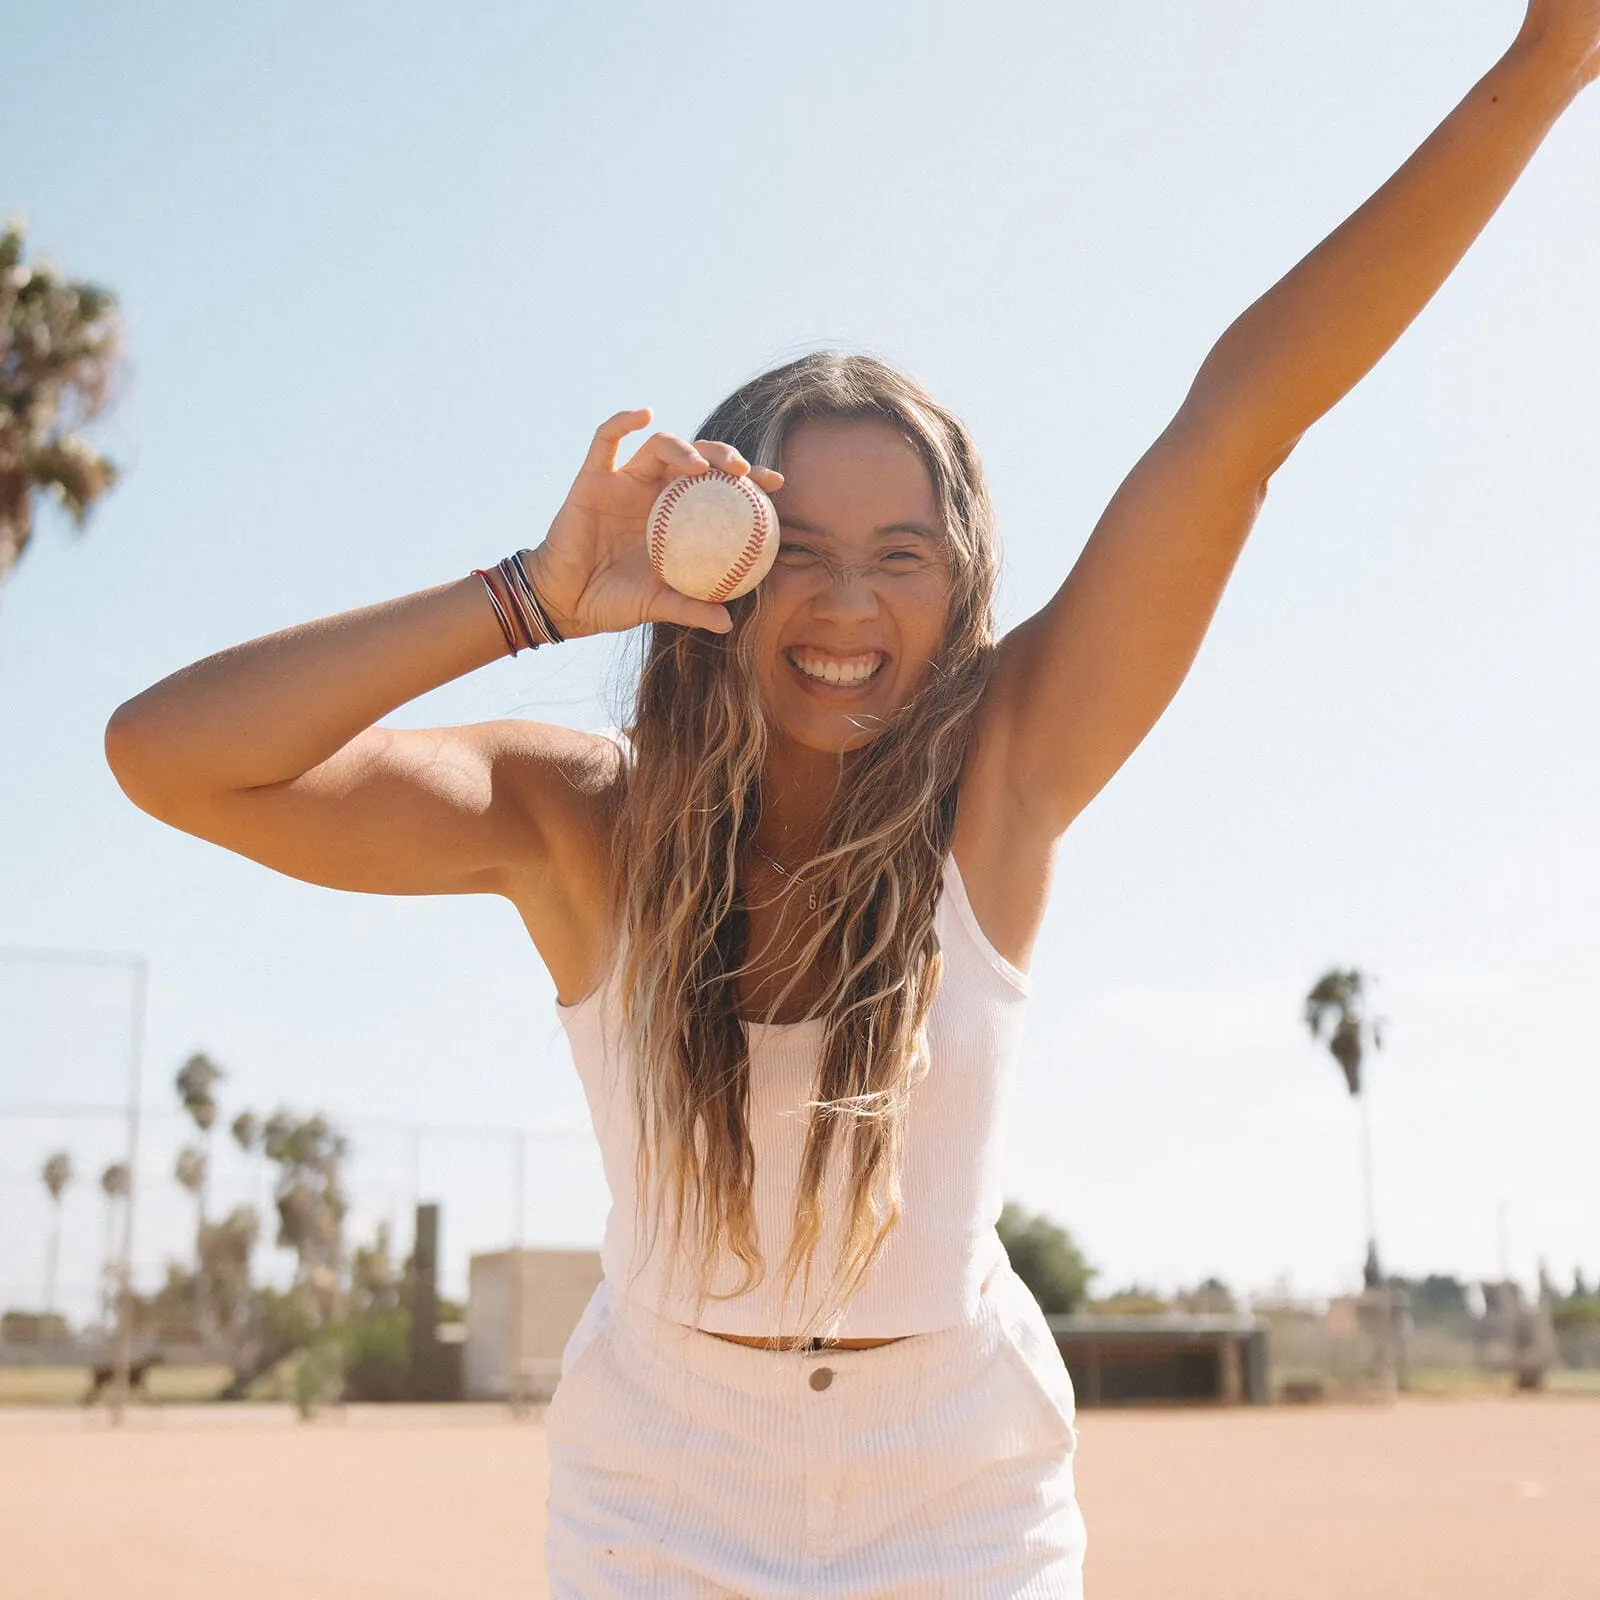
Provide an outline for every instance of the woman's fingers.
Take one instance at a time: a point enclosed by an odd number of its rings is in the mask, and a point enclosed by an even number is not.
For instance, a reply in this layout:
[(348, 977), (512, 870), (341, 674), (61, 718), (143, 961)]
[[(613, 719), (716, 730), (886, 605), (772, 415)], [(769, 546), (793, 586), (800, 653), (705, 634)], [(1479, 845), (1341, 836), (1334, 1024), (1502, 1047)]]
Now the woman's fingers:
[(725, 634), (732, 629), (732, 617), (725, 606), (694, 599), (664, 585), (650, 606), (649, 620), (667, 622), (689, 627), (701, 628), (719, 634)]
[(750, 465), (740, 452), (730, 445), (720, 441), (701, 439), (695, 441), (695, 448), (703, 455), (713, 468), (732, 476), (741, 476), (750, 472)]
[(618, 448), (623, 438), (650, 424), (653, 414), (650, 408), (637, 408), (616, 413), (596, 430), (584, 462), (585, 469), (595, 469), (609, 473), (614, 470)]
[(665, 433), (657, 433), (648, 439), (621, 470), (631, 478), (656, 481), (683, 475), (698, 475), (707, 470), (710, 463), (696, 448), (677, 436)]
[(783, 483), (783, 475), (774, 469), (751, 466), (747, 459), (734, 447), (720, 441), (701, 439), (695, 441), (695, 447), (714, 468), (733, 476), (748, 476), (766, 492), (775, 492)]

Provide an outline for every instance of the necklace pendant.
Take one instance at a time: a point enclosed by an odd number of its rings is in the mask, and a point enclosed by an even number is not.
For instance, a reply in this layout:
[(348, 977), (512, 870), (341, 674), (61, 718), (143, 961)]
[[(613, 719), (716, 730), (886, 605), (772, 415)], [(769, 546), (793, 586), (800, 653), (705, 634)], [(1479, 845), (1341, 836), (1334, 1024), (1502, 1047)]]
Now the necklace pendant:
[(818, 897), (816, 889), (813, 886), (808, 893), (808, 909), (813, 912), (817, 909)]

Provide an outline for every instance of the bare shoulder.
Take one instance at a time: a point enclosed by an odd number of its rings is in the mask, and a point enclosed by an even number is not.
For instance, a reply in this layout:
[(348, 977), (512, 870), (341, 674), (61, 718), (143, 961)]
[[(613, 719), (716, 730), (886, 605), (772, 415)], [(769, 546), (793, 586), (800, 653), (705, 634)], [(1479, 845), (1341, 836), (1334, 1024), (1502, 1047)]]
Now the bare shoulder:
[(503, 781), (515, 805), (539, 833), (542, 846), (511, 879), (506, 891), (555, 982), (559, 1000), (569, 1004), (588, 992), (609, 948), (608, 912), (611, 899), (612, 835), (626, 776), (622, 746), (611, 736), (528, 722), (490, 724), (497, 784)]
[[(998, 952), (1016, 967), (1026, 971), (1047, 904), (1058, 836), (1039, 825), (1036, 811), (1015, 793), (1015, 765), (1009, 742), (1017, 736), (1015, 721), (1005, 715), (1006, 698), (994, 681), (977, 715), (962, 774), (952, 848), (978, 925)], [(996, 678), (1005, 671), (1003, 651)]]
[(530, 721), (507, 719), (475, 725), (473, 731), (493, 764), (497, 782), (503, 782), (511, 799), (540, 827), (556, 830), (576, 827), (585, 835), (598, 824), (609, 827), (621, 789), (624, 765), (621, 746), (613, 737)]

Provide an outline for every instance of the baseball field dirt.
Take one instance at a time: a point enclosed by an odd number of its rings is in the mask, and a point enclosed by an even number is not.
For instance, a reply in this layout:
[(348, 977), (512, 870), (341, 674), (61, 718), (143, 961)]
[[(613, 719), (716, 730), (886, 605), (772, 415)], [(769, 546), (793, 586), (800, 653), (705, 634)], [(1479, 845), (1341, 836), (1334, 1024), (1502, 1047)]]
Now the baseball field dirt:
[[(540, 1562), (546, 1463), (541, 1426), (486, 1408), (347, 1408), (301, 1424), (287, 1408), (137, 1407), (122, 1430), (69, 1407), (0, 1409), (0, 1542), (6, 1600), (284, 1600), (539, 1600), (547, 1594)], [(1531, 1397), (1403, 1402), (1395, 1406), (1083, 1413), (1079, 1487), (1090, 1531), (1090, 1600), (1430, 1600), (1577, 1600), (1600, 1591), (1600, 1399)]]

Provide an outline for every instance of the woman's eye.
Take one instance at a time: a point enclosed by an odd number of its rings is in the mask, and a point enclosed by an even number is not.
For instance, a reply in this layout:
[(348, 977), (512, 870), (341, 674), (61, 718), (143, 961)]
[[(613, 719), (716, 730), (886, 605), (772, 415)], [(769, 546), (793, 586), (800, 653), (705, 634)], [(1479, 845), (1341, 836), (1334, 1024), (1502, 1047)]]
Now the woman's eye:
[(890, 562), (896, 562), (900, 564), (913, 563), (919, 563), (922, 558), (920, 552), (909, 549), (904, 549), (887, 552), (885, 559)]
[(794, 563), (814, 559), (814, 553), (810, 548), (800, 544), (786, 541), (780, 543), (777, 554), (779, 558)]

